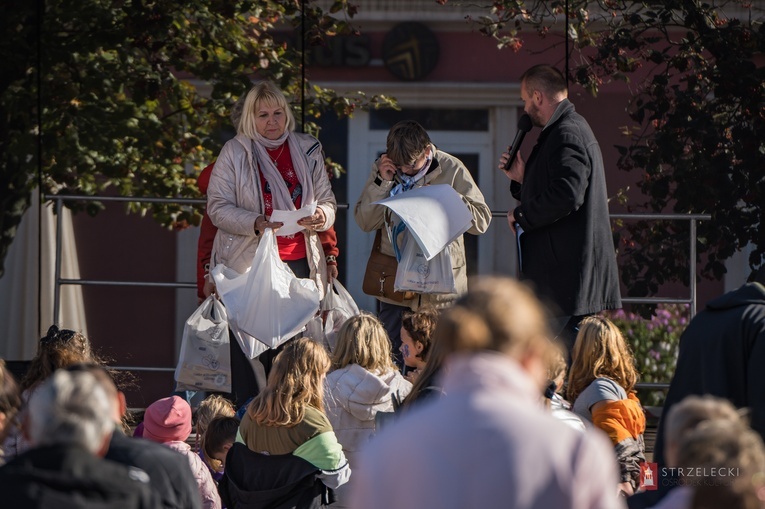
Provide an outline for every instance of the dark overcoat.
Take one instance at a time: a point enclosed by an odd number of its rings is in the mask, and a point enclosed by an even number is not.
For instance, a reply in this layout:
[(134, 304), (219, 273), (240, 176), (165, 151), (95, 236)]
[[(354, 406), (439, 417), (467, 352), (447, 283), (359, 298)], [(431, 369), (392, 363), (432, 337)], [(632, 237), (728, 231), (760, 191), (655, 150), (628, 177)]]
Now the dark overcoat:
[(618, 272), (609, 216), (604, 166), (598, 142), (586, 120), (576, 112), (573, 104), (565, 98), (540, 134), (536, 144), (526, 163), (523, 183), (511, 182), (511, 193), (521, 203), (514, 211), (516, 220), (524, 232), (520, 237), (521, 277), (532, 284), (540, 297), (552, 305), (552, 312), (557, 316), (572, 316), (592, 314), (605, 309), (617, 309), (621, 307)]

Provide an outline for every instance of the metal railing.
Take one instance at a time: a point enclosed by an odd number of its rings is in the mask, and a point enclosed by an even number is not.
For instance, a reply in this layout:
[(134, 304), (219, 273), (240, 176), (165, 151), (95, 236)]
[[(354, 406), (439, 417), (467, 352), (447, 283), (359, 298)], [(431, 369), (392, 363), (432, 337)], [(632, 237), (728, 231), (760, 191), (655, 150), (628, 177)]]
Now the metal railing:
[[(696, 315), (697, 307), (697, 288), (696, 277), (697, 263), (696, 259), (697, 225), (698, 221), (711, 219), (711, 214), (649, 214), (638, 213), (634, 214), (610, 214), (610, 220), (690, 220), (689, 243), (689, 291), (690, 295), (687, 299), (679, 298), (657, 297), (650, 298), (622, 297), (622, 303), (645, 304), (658, 304), (662, 303), (681, 304), (689, 304), (689, 319)], [(669, 382), (641, 382), (635, 385), (636, 389), (665, 390), (669, 388)], [(506, 217), (508, 211), (492, 211), (492, 217)]]
[[(62, 217), (61, 212), (65, 201), (129, 202), (136, 203), (174, 203), (184, 205), (205, 204), (206, 199), (159, 198), (153, 197), (89, 196), (85, 195), (43, 195), (44, 201), (55, 201), (56, 219), (56, 237), (54, 275), (53, 322), (58, 324), (60, 301), (61, 285), (149, 287), (196, 289), (196, 282), (167, 282), (69, 279), (61, 278), (62, 226)], [(645, 298), (623, 297), (621, 301), (625, 303), (646, 304), (673, 303), (690, 304), (690, 319), (696, 314), (697, 304), (696, 264), (697, 221), (711, 219), (711, 214), (611, 214), (610, 220), (690, 220), (689, 245), (689, 259), (690, 285), (688, 298), (671, 298), (661, 297)], [(132, 371), (172, 372), (176, 368), (122, 366), (115, 366), (114, 369)], [(669, 383), (640, 383), (638, 388), (664, 389), (668, 387)], [(492, 217), (506, 217), (507, 211), (492, 211)], [(338, 204), (338, 209), (349, 209), (349, 204)]]

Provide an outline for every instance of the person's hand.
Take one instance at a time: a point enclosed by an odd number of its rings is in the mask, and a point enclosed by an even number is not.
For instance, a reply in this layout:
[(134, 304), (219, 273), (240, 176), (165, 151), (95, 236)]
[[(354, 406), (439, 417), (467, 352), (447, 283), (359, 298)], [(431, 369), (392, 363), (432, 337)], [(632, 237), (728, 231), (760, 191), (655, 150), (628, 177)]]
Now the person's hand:
[(216, 289), (212, 276), (209, 273), (205, 275), (205, 280), (203, 288), (203, 292), (206, 298), (215, 293)]
[(380, 156), (378, 163), (378, 171), (382, 179), (388, 181), (392, 181), (396, 173), (396, 166), (393, 162), (386, 154)]
[(507, 214), (507, 218), (508, 224), (511, 230), (515, 235), (516, 231), (516, 222), (514, 214), (514, 209), (510, 210), (509, 210)]
[(328, 282), (331, 282), (330, 283), (337, 278), (339, 274), (338, 267), (335, 265), (327, 265), (327, 274)]
[(254, 227), (257, 232), (261, 234), (264, 233), (267, 228), (272, 228), (275, 233), (283, 224), (282, 222), (271, 222), (265, 215), (261, 215), (256, 219)]
[(509, 157), (508, 151), (503, 153), (500, 159), (499, 167), (509, 179), (522, 184), (524, 179), (525, 169), (525, 163), (521, 156), (520, 151), (516, 153), (515, 159), (508, 170), (504, 169)]
[(326, 221), (326, 217), (323, 210), (319, 207), (317, 207), (315, 212), (312, 216), (304, 217), (297, 221), (298, 224), (304, 227), (309, 230), (317, 230), (322, 227), (323, 227)]
[(418, 378), (420, 374), (420, 370), (416, 369), (409, 372), (408, 371), (406, 375), (404, 375), (405, 379), (409, 381), (410, 383), (414, 384)]
[(625, 481), (618, 484), (617, 489), (617, 495), (621, 494), (620, 493), (620, 492), (624, 492), (627, 496), (631, 496), (635, 493), (634, 492), (633, 488), (630, 482)]

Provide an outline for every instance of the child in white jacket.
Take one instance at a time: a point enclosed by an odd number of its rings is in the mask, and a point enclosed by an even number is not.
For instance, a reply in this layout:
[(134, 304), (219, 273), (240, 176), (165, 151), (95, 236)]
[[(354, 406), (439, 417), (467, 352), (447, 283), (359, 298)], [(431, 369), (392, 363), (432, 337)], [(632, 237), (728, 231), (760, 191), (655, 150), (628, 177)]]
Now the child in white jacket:
[[(375, 416), (377, 412), (390, 412), (394, 410), (394, 398), (400, 401), (410, 392), (412, 386), (397, 369), (392, 358), (389, 339), (383, 326), (378, 319), (366, 312), (347, 320), (339, 331), (337, 343), (333, 358), (333, 370), (327, 376), (325, 384), (325, 410), (349, 463), (356, 473), (358, 465), (354, 460), (358, 452), (375, 433)], [(352, 475), (350, 481), (336, 490), (338, 500), (332, 507), (347, 507), (349, 486), (353, 481)]]

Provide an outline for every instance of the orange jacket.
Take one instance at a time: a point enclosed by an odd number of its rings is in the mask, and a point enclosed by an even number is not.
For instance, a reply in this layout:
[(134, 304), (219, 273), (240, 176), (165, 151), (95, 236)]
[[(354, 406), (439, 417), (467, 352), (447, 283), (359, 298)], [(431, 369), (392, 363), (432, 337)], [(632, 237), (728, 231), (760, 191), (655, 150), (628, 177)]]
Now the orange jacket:
[(592, 420), (594, 425), (607, 433), (612, 442), (615, 446), (624, 440), (629, 438), (636, 439), (644, 433), (646, 426), (646, 418), (640, 402), (634, 393), (629, 393), (627, 399), (616, 401), (610, 401), (596, 410), (592, 411)]
[(636, 491), (639, 485), (640, 464), (645, 462), (643, 433), (646, 427), (645, 414), (639, 401), (634, 393), (629, 393), (627, 399), (615, 401), (609, 401), (592, 412), (592, 421), (594, 425), (605, 432), (609, 437), (614, 445), (616, 456), (620, 469), (620, 482), (630, 482)]

